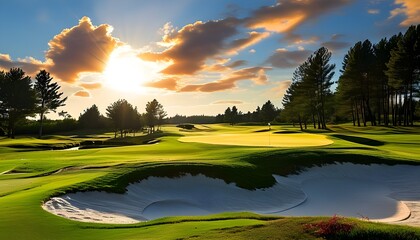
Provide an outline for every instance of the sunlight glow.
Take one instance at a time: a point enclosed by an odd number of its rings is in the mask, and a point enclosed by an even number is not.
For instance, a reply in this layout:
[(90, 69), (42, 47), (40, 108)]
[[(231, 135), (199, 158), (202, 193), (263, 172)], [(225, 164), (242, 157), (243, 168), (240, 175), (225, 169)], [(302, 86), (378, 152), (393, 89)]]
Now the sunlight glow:
[(144, 84), (153, 80), (159, 78), (159, 71), (164, 68), (157, 63), (144, 61), (137, 57), (138, 52), (134, 50), (128, 45), (124, 45), (115, 49), (110, 56), (107, 66), (104, 72), (105, 84), (108, 87), (112, 89), (127, 92), (133, 92), (138, 93), (147, 91)]

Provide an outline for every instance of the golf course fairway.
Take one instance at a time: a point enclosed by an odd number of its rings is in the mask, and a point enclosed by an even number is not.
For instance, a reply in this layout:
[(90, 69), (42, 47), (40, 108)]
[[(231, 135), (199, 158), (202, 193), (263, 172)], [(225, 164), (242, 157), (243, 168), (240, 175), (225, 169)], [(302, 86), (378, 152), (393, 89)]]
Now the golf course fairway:
[[(15, 139), (0, 138), (0, 239), (320, 239), (317, 235), (308, 230), (306, 226), (328, 220), (335, 214), (351, 217), (340, 220), (354, 226), (347, 239), (420, 239), (419, 204), (420, 129), (416, 127), (401, 127), (397, 128), (373, 127), (359, 128), (348, 125), (331, 126), (328, 131), (322, 130), (301, 131), (293, 126), (275, 126), (269, 131), (262, 126), (232, 126), (221, 124), (208, 124), (187, 132), (172, 125), (163, 126), (162, 132), (114, 139), (112, 133), (81, 134), (75, 133), (47, 136), (42, 140), (30, 137), (19, 137)], [(290, 144), (295, 137), (312, 146), (274, 145), (277, 137)], [(70, 148), (89, 141), (101, 142), (99, 145), (80, 146), (80, 150), (66, 151), (50, 149)], [(88, 211), (111, 221), (91, 221), (82, 211)], [(252, 144), (254, 138), (266, 141), (270, 136), (270, 143)], [(203, 141), (198, 137), (218, 139), (217, 143)], [(67, 217), (60, 207), (64, 211), (73, 212), (73, 218)], [(320, 207), (320, 203), (330, 207), (328, 212)], [(224, 136), (235, 136), (222, 144)], [(125, 217), (126, 222), (118, 222), (120, 217)], [(247, 143), (235, 146), (234, 141)], [(383, 220), (387, 223), (377, 223)]]

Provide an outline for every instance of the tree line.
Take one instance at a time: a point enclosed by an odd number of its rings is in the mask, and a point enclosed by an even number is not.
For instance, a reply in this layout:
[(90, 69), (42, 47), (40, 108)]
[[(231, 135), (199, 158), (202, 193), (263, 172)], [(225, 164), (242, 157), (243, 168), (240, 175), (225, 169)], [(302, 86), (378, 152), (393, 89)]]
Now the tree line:
[[(43, 128), (46, 122), (50, 130), (52, 122), (46, 119), (45, 115), (51, 112), (56, 112), (58, 108), (64, 106), (67, 99), (60, 90), (60, 86), (53, 79), (47, 71), (41, 70), (36, 75), (34, 81), (20, 68), (11, 68), (8, 72), (0, 71), (0, 128), (10, 138), (14, 138), (17, 129), (23, 132), (30, 132), (33, 127), (33, 121), (28, 120), (28, 117), (34, 117), (39, 116), (39, 120), (36, 122), (39, 138), (43, 136)], [(106, 108), (106, 117), (100, 114), (97, 106), (94, 105), (88, 108), (81, 113), (77, 122), (64, 110), (58, 114), (66, 119), (62, 122), (54, 124), (59, 125), (56, 130), (96, 129), (107, 129), (112, 128), (116, 136), (124, 137), (129, 133), (134, 133), (147, 129), (147, 133), (152, 133), (159, 129), (167, 115), (162, 105), (155, 99), (147, 103), (145, 109), (145, 113), (140, 114), (137, 109), (125, 99), (121, 99), (111, 104)]]
[(56, 82), (52, 82), (53, 79), (47, 71), (41, 69), (35, 77), (35, 81), (32, 82), (31, 77), (26, 75), (22, 69), (18, 68), (11, 68), (9, 72), (0, 71), (0, 127), (5, 129), (6, 134), (10, 138), (14, 138), (16, 125), (20, 122), (27, 118), (25, 117), (39, 115), (40, 119), (39, 124), (39, 137), (42, 137), (44, 115), (51, 111), (55, 112), (58, 107), (64, 106), (67, 99), (67, 97), (62, 97), (63, 93), (59, 91), (60, 87)]
[(134, 137), (137, 132), (141, 132), (146, 129), (148, 134), (154, 133), (156, 130), (160, 130), (160, 127), (163, 123), (164, 118), (167, 116), (166, 112), (161, 104), (155, 99), (147, 103), (145, 109), (146, 113), (139, 113), (137, 108), (124, 99), (120, 99), (112, 103), (106, 108), (106, 117), (100, 114), (98, 107), (95, 104), (85, 110), (80, 115), (78, 120), (79, 124), (82, 129), (113, 129), (115, 139), (118, 135), (121, 137), (125, 137), (131, 133)]
[(281, 115), (281, 120), (299, 123), (301, 129), (306, 128), (311, 122), (315, 128), (326, 129), (326, 121), (352, 121), (354, 126), (381, 125), (387, 126), (392, 125), (413, 126), (415, 117), (416, 103), (418, 109), (418, 102), (420, 87), (420, 25), (409, 27), (406, 32), (397, 34), (388, 39), (384, 38), (374, 45), (368, 40), (358, 42), (350, 48), (344, 58), (340, 76), (337, 83), (337, 91), (333, 93), (330, 89), (333, 83), (332, 78), (334, 74), (335, 65), (329, 63), (332, 53), (323, 47), (316, 51), (294, 71), (291, 84), (282, 100), (284, 108)]
[(331, 56), (331, 54), (326, 47), (322, 47), (313, 54), (302, 64), (294, 71), (291, 84), (284, 95), (283, 100), (284, 111), (282, 112), (283, 118), (292, 122), (297, 121), (299, 124), (302, 130), (304, 125), (306, 129), (308, 122), (312, 122), (315, 129), (316, 128), (325, 129), (328, 115), (328, 102), (330, 102), (332, 95), (330, 88), (333, 83), (331, 80), (334, 74), (335, 65), (329, 63)]
[(236, 106), (229, 107), (225, 110), (224, 114), (218, 114), (215, 118), (215, 123), (228, 123), (232, 125), (239, 123), (252, 123), (250, 122), (259, 123), (264, 123), (266, 124), (274, 121), (280, 114), (280, 109), (276, 108), (270, 100), (269, 100), (260, 107), (259, 105), (253, 112), (247, 111), (249, 112), (244, 113), (238, 110)]

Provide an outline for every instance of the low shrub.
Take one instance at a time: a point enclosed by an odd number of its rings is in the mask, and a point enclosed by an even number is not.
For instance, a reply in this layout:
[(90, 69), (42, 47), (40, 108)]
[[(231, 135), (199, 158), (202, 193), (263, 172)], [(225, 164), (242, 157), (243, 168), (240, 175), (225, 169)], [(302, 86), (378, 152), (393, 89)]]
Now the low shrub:
[(347, 235), (354, 229), (355, 225), (356, 224), (343, 222), (343, 218), (336, 215), (335, 215), (329, 219), (328, 220), (315, 223), (306, 224), (305, 229), (310, 232), (317, 236), (322, 237), (326, 239), (342, 239), (342, 235)]

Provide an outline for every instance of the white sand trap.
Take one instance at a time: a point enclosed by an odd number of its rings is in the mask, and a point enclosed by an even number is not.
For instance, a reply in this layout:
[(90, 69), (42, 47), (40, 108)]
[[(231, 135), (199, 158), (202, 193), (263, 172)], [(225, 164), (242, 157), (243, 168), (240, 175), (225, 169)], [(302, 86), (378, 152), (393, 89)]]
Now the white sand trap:
[(194, 142), (210, 144), (226, 145), (245, 146), (274, 147), (298, 147), (321, 146), (328, 145), (333, 143), (333, 141), (329, 139), (324, 135), (304, 133), (288, 134), (274, 134), (271, 132), (258, 132), (260, 133), (236, 134), (213, 134), (193, 136), (187, 136), (179, 138), (179, 141), (184, 142)]
[(80, 221), (110, 223), (130, 223), (154, 219), (167, 216), (180, 216), (205, 215), (213, 213), (247, 211), (265, 214), (272, 214), (290, 216), (331, 216), (335, 214), (384, 222), (395, 222), (409, 225), (420, 226), (420, 166), (399, 165), (395, 166), (377, 165), (359, 165), (347, 163), (311, 168), (297, 175), (291, 175), (287, 177), (275, 176), (277, 184), (270, 188), (252, 191), (239, 188), (232, 184), (226, 184), (223, 180), (209, 178), (202, 175), (195, 176), (187, 175), (176, 179), (152, 177), (139, 183), (128, 185), (126, 194), (112, 194), (101, 192), (89, 192), (69, 194), (49, 200), (42, 206), (45, 210), (64, 217)]
[[(260, 213), (271, 213), (281, 211), (295, 206), (305, 201), (306, 196), (299, 188), (278, 183), (271, 188), (252, 191), (242, 189), (232, 184), (227, 184), (222, 180), (209, 178), (202, 175), (195, 176), (187, 175), (180, 178), (173, 179), (152, 177), (139, 183), (128, 185), (126, 194), (113, 194), (101, 192), (89, 192), (69, 194), (49, 200), (43, 206), (46, 210), (58, 215), (81, 221), (96, 222), (104, 222), (116, 223), (119, 216), (124, 216), (122, 223), (132, 220), (143, 221), (168, 216), (193, 215), (204, 215), (229, 211), (250, 211)], [(107, 218), (100, 218), (101, 213)]]

